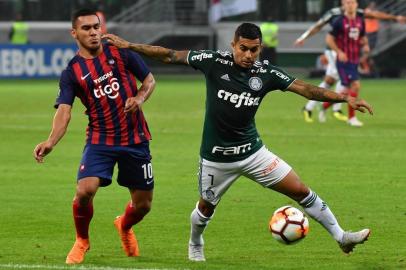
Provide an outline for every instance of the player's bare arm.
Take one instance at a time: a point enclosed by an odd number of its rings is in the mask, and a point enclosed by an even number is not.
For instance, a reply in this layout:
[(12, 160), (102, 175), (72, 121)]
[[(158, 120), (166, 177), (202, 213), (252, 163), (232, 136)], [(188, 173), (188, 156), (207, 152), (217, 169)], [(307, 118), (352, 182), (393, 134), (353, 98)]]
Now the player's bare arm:
[(169, 64), (181, 64), (188, 65), (187, 58), (189, 50), (179, 51), (158, 46), (154, 46), (150, 45), (142, 44), (131, 43), (115, 35), (111, 34), (106, 34), (102, 36), (110, 43), (117, 47), (122, 48), (127, 48), (139, 53), (143, 54), (147, 56)]
[(128, 98), (126, 101), (124, 111), (126, 113), (131, 113), (137, 111), (145, 101), (149, 98), (153, 91), (156, 83), (152, 73), (149, 73), (145, 78), (142, 83), (142, 84), (135, 97)]
[(38, 144), (34, 149), (33, 154), (36, 161), (40, 163), (44, 162), (44, 157), (51, 152), (53, 148), (65, 134), (71, 117), (71, 106), (66, 104), (60, 104), (54, 116), (52, 128), (51, 132), (47, 140)]
[(331, 102), (339, 103), (344, 102), (348, 103), (350, 106), (356, 110), (363, 112), (367, 110), (370, 114), (374, 114), (372, 108), (366, 101), (362, 100), (357, 100), (356, 98), (346, 95), (339, 94), (329, 90), (313, 85), (307, 83), (301, 80), (296, 79), (286, 90), (293, 92), (302, 96), (310, 100), (324, 101)]
[(396, 15), (391, 14), (379, 11), (365, 9), (364, 12), (366, 18), (369, 18), (381, 20), (390, 20), (395, 21), (399, 23), (406, 23), (406, 16)]
[(322, 21), (318, 21), (303, 33), (294, 43), (295, 46), (303, 46), (305, 40), (319, 32), (323, 28), (326, 23)]
[(348, 57), (347, 56), (338, 46), (335, 41), (335, 37), (333, 35), (329, 34), (327, 34), (325, 39), (326, 43), (330, 49), (331, 49), (337, 53), (337, 59), (343, 62), (347, 62), (348, 61)]

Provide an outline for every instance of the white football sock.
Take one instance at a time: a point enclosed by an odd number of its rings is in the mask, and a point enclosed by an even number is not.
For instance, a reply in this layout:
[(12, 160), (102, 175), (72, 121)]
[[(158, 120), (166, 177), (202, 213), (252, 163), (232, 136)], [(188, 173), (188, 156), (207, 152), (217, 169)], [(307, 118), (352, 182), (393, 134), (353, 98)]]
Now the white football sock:
[(306, 214), (307, 214), (314, 219), (320, 223), (333, 237), (337, 241), (341, 241), (344, 233), (343, 229), (339, 225), (334, 215), (329, 208), (326, 203), (319, 198), (317, 194), (310, 190), (310, 194), (299, 203), (303, 208)]
[[(310, 100), (306, 103), (305, 108), (305, 110), (310, 111), (312, 111), (319, 102), (319, 101)], [(332, 86), (324, 81), (322, 81), (319, 85), (319, 87), (328, 89), (332, 88), (330, 87)]]
[(191, 227), (190, 238), (189, 243), (193, 245), (203, 245), (204, 243), (203, 237), (202, 235), (205, 229), (209, 222), (212, 218), (214, 214), (210, 217), (205, 216), (199, 211), (198, 207), (198, 203), (197, 202), (196, 208), (192, 211), (190, 219), (191, 223)]
[[(335, 91), (336, 93), (340, 93), (344, 91), (346, 87), (341, 84), (341, 81), (338, 81), (336, 84)], [(341, 110), (342, 104), (343, 103), (334, 103), (333, 106), (333, 110), (334, 112), (339, 111)]]

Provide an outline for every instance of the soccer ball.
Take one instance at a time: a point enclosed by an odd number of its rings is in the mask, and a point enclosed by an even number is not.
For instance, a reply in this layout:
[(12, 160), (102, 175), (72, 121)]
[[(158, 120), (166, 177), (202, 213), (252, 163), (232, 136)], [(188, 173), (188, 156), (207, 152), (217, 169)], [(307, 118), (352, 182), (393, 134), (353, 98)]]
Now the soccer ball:
[(274, 212), (272, 217), (269, 223), (269, 229), (271, 232), (273, 237), (279, 242), (287, 245), (296, 243), (303, 239), (307, 234), (309, 230), (309, 223), (307, 217), (299, 210), (291, 206), (284, 206), (279, 208)]

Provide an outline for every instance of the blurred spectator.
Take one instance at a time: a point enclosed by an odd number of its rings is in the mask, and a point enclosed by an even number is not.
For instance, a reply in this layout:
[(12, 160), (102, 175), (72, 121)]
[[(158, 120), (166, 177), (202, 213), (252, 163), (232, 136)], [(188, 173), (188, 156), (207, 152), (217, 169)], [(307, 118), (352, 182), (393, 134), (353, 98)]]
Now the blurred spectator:
[(279, 26), (271, 19), (273, 18), (268, 17), (267, 22), (261, 23), (260, 27), (262, 34), (263, 49), (260, 55), (260, 59), (261, 61), (265, 60), (269, 60), (269, 62), (276, 66), (277, 62), (277, 54), (276, 50), (279, 42), (278, 37)]
[[(366, 18), (365, 21), (366, 30), (365, 28), (368, 40), (371, 51), (373, 50), (376, 44), (378, 35), (379, 27), (379, 20), (374, 18)], [(375, 10), (377, 4), (373, 1), (368, 4), (368, 5), (365, 10), (366, 12), (370, 12)]]
[(23, 21), (22, 20), (22, 16), (19, 12), (16, 16), (15, 20), (12, 25), (9, 34), (9, 39), (10, 43), (15, 44), (25, 44), (29, 43), (28, 34), (28, 30), (29, 28), (27, 23)]

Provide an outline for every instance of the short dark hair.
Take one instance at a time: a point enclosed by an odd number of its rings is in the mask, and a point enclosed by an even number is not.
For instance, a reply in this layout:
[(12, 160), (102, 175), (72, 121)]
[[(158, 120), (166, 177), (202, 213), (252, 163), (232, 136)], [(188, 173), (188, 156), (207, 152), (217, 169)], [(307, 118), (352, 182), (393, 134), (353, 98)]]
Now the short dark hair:
[(78, 18), (79, 17), (84, 16), (95, 15), (99, 20), (100, 23), (100, 19), (97, 14), (96, 11), (89, 9), (78, 9), (80, 10), (76, 10), (72, 15), (71, 20), (72, 24), (72, 28), (75, 28), (75, 24)]
[(261, 43), (262, 41), (262, 34), (260, 29), (257, 25), (250, 23), (241, 23), (237, 28), (235, 32), (234, 39), (234, 41), (238, 41), (239, 37), (240, 37), (253, 40), (259, 38)]

